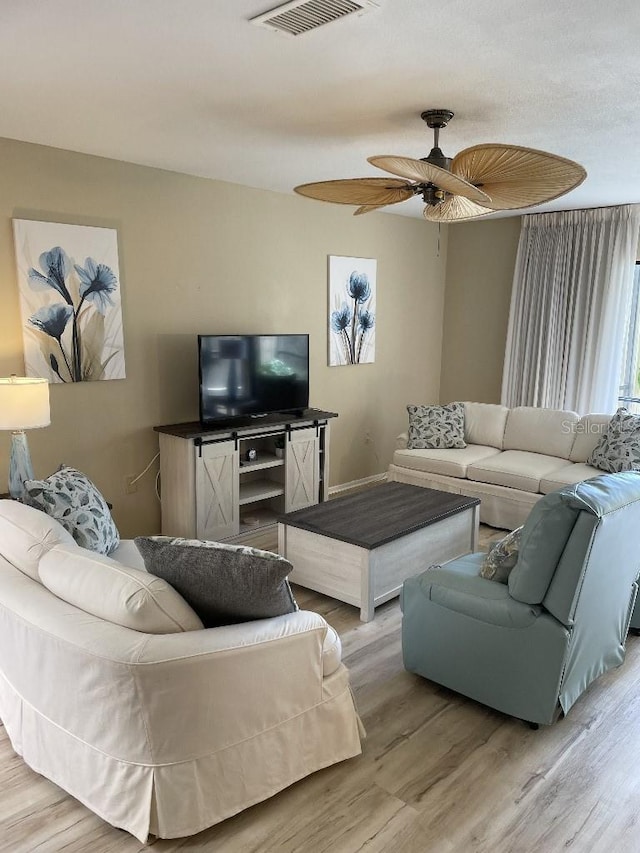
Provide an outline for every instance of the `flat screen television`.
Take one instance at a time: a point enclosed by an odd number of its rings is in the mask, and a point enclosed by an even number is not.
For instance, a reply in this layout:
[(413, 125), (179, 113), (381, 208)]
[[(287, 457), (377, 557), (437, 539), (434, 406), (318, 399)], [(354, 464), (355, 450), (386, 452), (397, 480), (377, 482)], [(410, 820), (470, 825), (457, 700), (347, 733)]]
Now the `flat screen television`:
[(204, 425), (250, 417), (257, 417), (276, 412), (281, 413), (301, 412), (309, 406), (309, 334), (265, 335), (198, 335), (200, 395), (200, 421)]

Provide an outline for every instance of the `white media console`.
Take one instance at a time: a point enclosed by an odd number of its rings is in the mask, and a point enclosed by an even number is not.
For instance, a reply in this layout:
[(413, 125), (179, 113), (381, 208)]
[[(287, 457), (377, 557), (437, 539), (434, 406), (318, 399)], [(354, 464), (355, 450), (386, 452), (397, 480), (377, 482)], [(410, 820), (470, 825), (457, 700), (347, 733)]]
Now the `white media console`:
[(311, 506), (327, 499), (329, 464), (329, 421), (337, 414), (308, 408), (301, 416), (272, 414), (263, 418), (249, 419), (238, 426), (208, 429), (197, 422), (154, 427), (159, 434), (162, 495), (161, 507), (162, 531), (164, 535), (216, 540), (233, 538), (266, 525), (275, 523), (278, 515)]

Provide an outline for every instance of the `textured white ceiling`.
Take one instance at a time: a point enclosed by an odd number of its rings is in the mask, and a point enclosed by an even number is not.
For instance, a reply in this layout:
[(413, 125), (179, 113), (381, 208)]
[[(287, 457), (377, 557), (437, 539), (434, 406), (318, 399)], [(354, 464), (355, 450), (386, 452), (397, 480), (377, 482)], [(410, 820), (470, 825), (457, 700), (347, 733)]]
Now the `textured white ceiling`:
[[(589, 171), (586, 182), (571, 194), (538, 209), (545, 210), (640, 202), (640, 5), (637, 0), (531, 0), (515, 4), (512, 0), (380, 0), (380, 11), (335, 22), (295, 39), (248, 24), (248, 19), (279, 4), (270, 0), (0, 0), (0, 136), (33, 142), (288, 193), (301, 182), (384, 174), (365, 162), (368, 155), (391, 154), (426, 157), (433, 137), (418, 115), (428, 107), (448, 107), (457, 114), (439, 142), (449, 157), (468, 145), (496, 141), (539, 148), (579, 161)], [(420, 216), (423, 205), (416, 199), (386, 210)]]

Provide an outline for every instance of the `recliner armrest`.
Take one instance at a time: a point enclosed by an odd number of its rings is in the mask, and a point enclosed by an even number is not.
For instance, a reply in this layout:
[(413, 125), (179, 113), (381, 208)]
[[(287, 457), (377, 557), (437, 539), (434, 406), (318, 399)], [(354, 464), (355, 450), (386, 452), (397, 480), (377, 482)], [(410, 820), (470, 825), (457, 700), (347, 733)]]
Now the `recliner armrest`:
[(409, 596), (421, 595), (434, 603), (453, 611), (481, 621), (502, 627), (523, 628), (530, 626), (542, 613), (541, 607), (520, 602), (510, 597), (507, 585), (480, 577), (477, 572), (477, 564), (462, 560), (453, 562), (446, 567), (434, 567), (419, 575), (405, 581), (403, 592), (403, 601)]

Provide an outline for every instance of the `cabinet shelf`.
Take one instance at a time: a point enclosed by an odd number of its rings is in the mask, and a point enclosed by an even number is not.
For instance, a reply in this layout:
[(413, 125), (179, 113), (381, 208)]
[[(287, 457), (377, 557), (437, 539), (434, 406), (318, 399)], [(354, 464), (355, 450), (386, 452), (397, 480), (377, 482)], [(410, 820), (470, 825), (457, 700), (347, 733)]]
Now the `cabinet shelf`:
[(255, 480), (245, 483), (241, 483), (239, 491), (239, 505), (241, 506), (270, 498), (279, 496), (284, 494), (284, 485), (266, 479), (264, 480)]
[(260, 505), (252, 509), (251, 507), (244, 510), (240, 517), (240, 534), (244, 534), (267, 526), (276, 524), (279, 516), (279, 513), (272, 509), (267, 505)]
[(240, 465), (240, 475), (248, 472), (276, 467), (284, 465), (284, 459), (276, 457), (274, 454), (263, 452), (259, 452), (257, 458), (252, 461), (243, 461)]

